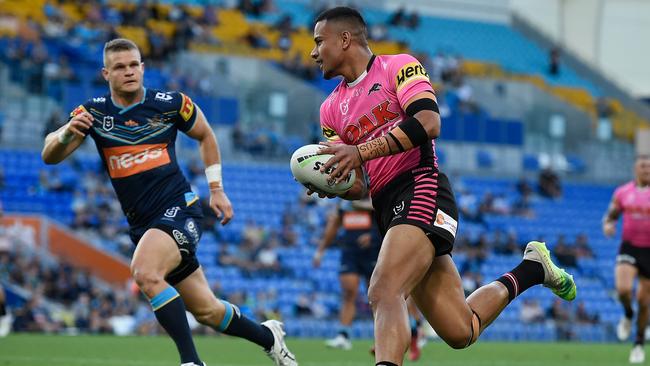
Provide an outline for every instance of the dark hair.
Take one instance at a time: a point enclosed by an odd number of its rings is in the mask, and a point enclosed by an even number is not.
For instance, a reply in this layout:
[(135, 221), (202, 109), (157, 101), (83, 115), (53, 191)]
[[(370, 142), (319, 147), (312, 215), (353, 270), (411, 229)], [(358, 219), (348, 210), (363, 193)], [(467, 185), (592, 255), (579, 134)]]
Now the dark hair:
[(339, 21), (346, 22), (349, 24), (358, 28), (356, 33), (360, 33), (364, 39), (367, 38), (367, 26), (365, 21), (360, 13), (356, 9), (349, 7), (342, 6), (338, 7), (335, 7), (324, 11), (316, 17), (315, 23), (326, 20), (333, 21)]

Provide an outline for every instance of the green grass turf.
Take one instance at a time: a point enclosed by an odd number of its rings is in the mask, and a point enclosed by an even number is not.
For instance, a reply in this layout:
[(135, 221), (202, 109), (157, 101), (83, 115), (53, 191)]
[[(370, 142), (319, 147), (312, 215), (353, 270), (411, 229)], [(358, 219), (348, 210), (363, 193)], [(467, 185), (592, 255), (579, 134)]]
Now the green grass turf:
[[(179, 365), (176, 350), (171, 340), (165, 337), (66, 336), (57, 336), (13, 334), (6, 338), (0, 338), (0, 366), (113, 366), (168, 366)], [(539, 366), (570, 365), (599, 366), (628, 365), (627, 359), (631, 344), (531, 343), (479, 343), (466, 350), (454, 350), (439, 341), (425, 345), (421, 361), (415, 363), (406, 361), (404, 365), (420, 365)], [(196, 337), (197, 347), (202, 358), (210, 366), (237, 366), (272, 365), (259, 348), (242, 340), (226, 337)], [(370, 341), (357, 341), (352, 351), (331, 350), (324, 348), (322, 340), (288, 339), (288, 345), (297, 356), (300, 366), (339, 366), (375, 365), (369, 354)]]

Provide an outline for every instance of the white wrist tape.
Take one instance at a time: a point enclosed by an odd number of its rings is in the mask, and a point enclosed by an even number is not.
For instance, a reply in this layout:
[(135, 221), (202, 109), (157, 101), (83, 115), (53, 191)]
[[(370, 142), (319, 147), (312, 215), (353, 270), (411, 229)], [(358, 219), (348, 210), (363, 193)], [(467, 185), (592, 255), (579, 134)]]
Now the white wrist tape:
[(222, 180), (222, 168), (221, 164), (217, 163), (210, 166), (205, 169), (205, 172), (208, 183), (210, 186), (213, 182), (220, 186), (222, 186), (223, 185)]
[(74, 134), (66, 134), (64, 129), (64, 131), (61, 131), (58, 135), (58, 140), (61, 144), (66, 145), (70, 143), (73, 139), (74, 138)]

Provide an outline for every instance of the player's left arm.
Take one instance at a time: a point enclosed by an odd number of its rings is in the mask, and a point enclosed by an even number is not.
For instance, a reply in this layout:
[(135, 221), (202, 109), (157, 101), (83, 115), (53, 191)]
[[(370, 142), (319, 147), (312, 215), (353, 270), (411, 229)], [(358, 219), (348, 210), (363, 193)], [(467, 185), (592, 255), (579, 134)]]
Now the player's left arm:
[(216, 137), (203, 113), (199, 107), (195, 105), (196, 109), (196, 119), (191, 129), (185, 133), (199, 142), (200, 155), (206, 167), (205, 171), (208, 182), (210, 193), (210, 206), (221, 219), (222, 226), (226, 224), (232, 219), (234, 214), (232, 206), (224, 190), (221, 169), (221, 158), (218, 143)]

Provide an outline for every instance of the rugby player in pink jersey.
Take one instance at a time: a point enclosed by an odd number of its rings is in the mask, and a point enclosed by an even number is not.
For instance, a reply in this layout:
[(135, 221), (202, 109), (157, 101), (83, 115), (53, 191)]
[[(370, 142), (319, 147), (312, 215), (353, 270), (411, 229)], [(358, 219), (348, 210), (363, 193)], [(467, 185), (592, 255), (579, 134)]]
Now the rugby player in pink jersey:
[[(533, 285), (543, 284), (566, 301), (575, 298), (576, 288), (571, 276), (553, 264), (544, 243), (532, 242), (527, 245), (522, 263), (495, 281), (476, 290), (469, 298), (465, 299), (459, 274), (450, 255), (458, 227), (458, 213), (448, 178), (437, 169), (434, 139), (440, 134), (440, 120), (436, 99), (425, 68), (411, 55), (374, 55), (368, 46), (366, 25), (361, 15), (353, 8), (339, 7), (325, 11), (317, 17), (314, 32), (315, 46), (311, 54), (327, 79), (342, 75), (343, 79), (321, 106), (320, 119), (324, 135), (329, 139), (321, 153), (334, 155), (324, 166), (323, 172), (336, 164), (330, 177), (342, 181), (353, 168), (357, 171), (357, 181), (352, 189), (341, 196), (346, 199), (359, 199), (364, 192), (362, 167), (368, 175), (370, 192), (379, 228), (384, 237), (376, 266), (371, 278), (368, 296), (373, 311), (375, 328), (376, 365), (401, 365), (410, 340), (406, 298), (411, 296), (424, 316), (442, 339), (454, 348), (465, 348), (475, 342), (479, 335), (515, 297)], [(328, 195), (318, 192), (322, 198)]]
[(645, 340), (645, 330), (648, 322), (650, 298), (650, 155), (638, 155), (635, 164), (635, 179), (617, 188), (614, 193), (608, 209), (603, 219), (602, 228), (605, 236), (613, 236), (616, 231), (616, 224), (620, 216), (623, 216), (622, 242), (616, 259), (615, 276), (615, 284), (619, 299), (624, 309), (624, 314), (617, 327), (617, 335), (620, 340), (626, 340), (630, 334), (634, 312), (632, 308), (632, 290), (635, 278), (638, 277), (637, 301), (638, 309), (636, 338), (629, 359), (630, 363), (643, 363), (645, 359), (645, 353), (643, 348)]

